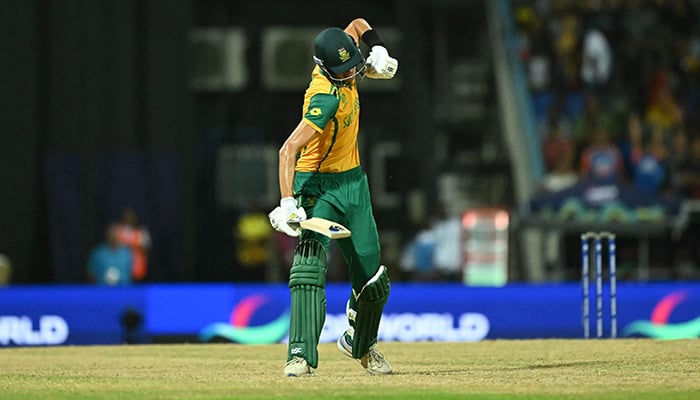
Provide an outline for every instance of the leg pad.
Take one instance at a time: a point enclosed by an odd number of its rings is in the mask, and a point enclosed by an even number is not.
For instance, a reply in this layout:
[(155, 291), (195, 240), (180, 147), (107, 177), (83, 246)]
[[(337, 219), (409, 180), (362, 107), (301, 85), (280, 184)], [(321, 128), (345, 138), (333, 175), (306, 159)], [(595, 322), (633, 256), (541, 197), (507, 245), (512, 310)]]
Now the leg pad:
[(291, 307), (290, 330), (288, 352), (288, 361), (297, 356), (303, 357), (312, 368), (318, 368), (318, 343), (323, 326), (325, 322), (326, 312), (325, 280), (326, 266), (326, 251), (321, 243), (313, 240), (304, 240), (297, 247), (290, 272), (289, 285), (291, 296)]
[(358, 359), (362, 357), (368, 352), (370, 347), (376, 343), (378, 331), (383, 309), (388, 299), (390, 291), (390, 284), (385, 267), (381, 265), (379, 271), (364, 285), (359, 294), (354, 294), (357, 309), (356, 309), (353, 340), (353, 357)]

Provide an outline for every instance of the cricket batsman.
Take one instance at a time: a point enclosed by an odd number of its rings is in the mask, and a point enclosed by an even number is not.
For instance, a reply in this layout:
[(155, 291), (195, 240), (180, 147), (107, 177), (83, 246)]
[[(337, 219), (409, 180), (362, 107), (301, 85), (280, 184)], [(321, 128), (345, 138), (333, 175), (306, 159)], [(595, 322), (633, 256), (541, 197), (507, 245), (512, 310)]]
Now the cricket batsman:
[[(319, 32), (314, 42), (314, 68), (304, 98), (301, 120), (279, 150), (279, 168), (280, 204), (268, 215), (273, 228), (290, 236), (299, 238), (290, 271), (291, 315), (287, 361), (283, 375), (291, 377), (310, 376), (318, 366), (318, 343), (326, 315), (325, 278), (329, 237), (290, 224), (310, 217), (320, 217), (343, 224), (352, 231), (352, 237), (337, 240), (348, 269), (352, 289), (347, 306), (349, 329), (337, 340), (338, 349), (347, 356), (356, 360), (371, 374), (390, 374), (394, 369), (376, 346), (381, 315), (390, 293), (390, 284), (386, 267), (380, 264), (380, 246), (376, 224), (373, 214), (367, 177), (360, 165), (358, 141), (360, 106), (357, 83), (364, 76), (374, 79), (392, 79), (397, 71), (398, 61), (390, 56), (380, 36), (365, 19), (356, 18), (344, 29), (332, 27)], [(366, 61), (359, 48), (360, 39), (370, 48)]]

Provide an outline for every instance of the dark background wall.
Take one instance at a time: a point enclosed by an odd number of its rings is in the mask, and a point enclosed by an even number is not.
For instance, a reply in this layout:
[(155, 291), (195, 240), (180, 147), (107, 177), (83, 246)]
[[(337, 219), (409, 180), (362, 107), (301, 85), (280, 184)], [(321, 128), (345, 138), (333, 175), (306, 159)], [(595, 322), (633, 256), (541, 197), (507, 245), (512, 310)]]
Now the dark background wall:
[[(193, 139), (192, 120), (192, 100), (187, 87), (189, 63), (187, 41), (192, 12), (191, 3), (185, 0), (154, 1), (25, 1), (4, 2), (0, 20), (3, 30), (0, 40), (3, 53), (0, 63), (0, 90), (3, 94), (0, 118), (3, 122), (0, 150), (0, 181), (5, 190), (0, 203), (0, 250), (12, 259), (14, 267), (13, 282), (82, 281), (85, 259), (90, 248), (101, 240), (105, 222), (116, 217), (120, 207), (133, 205), (155, 230), (154, 235), (176, 235), (179, 242), (190, 242), (192, 201), (191, 148)], [(173, 215), (158, 215), (159, 208), (146, 193), (139, 193), (135, 205), (124, 195), (121, 204), (98, 203), (101, 198), (137, 191), (127, 181), (109, 191), (100, 190), (107, 177), (102, 172), (112, 170), (105, 165), (113, 159), (115, 168), (131, 167), (133, 177), (152, 170), (148, 160), (168, 158), (172, 161), (162, 163), (165, 175), (177, 174), (178, 187), (172, 189)], [(192, 258), (191, 247), (181, 246), (163, 269), (155, 270), (154, 279), (178, 278)], [(120, 161), (118, 154), (133, 154), (134, 160)], [(56, 205), (61, 204), (69, 211), (56, 216)], [(80, 261), (80, 265), (59, 265), (63, 260)], [(152, 176), (143, 183), (162, 181)], [(168, 218), (176, 218), (178, 226), (172, 226)]]
[[(388, 139), (403, 142), (406, 161), (421, 167), (394, 173), (392, 185), (409, 189), (433, 190), (437, 166), (433, 162), (433, 136), (436, 126), (433, 116), (433, 48), (431, 32), (442, 20), (435, 15), (452, 16), (454, 29), (467, 31), (483, 18), (459, 1), (403, 1), (303, 2), (303, 7), (287, 1), (157, 0), (69, 0), (63, 1), (7, 0), (0, 15), (0, 94), (0, 185), (4, 189), (0, 198), (0, 252), (12, 258), (14, 282), (82, 282), (87, 253), (102, 237), (105, 224), (116, 218), (123, 207), (134, 207), (153, 234), (155, 245), (148, 281), (229, 280), (226, 263), (232, 253), (230, 230), (238, 210), (215, 208), (214, 156), (219, 145), (251, 140), (279, 145), (298, 121), (303, 91), (265, 91), (260, 84), (260, 35), (265, 26), (345, 26), (353, 17), (364, 16), (374, 25), (394, 26), (401, 31), (403, 46), (399, 51), (403, 84), (399, 92), (363, 94), (362, 126), (369, 133), (366, 145)], [(188, 87), (192, 62), (188, 38), (192, 27), (235, 26), (243, 28), (251, 41), (246, 56), (250, 77), (246, 89), (236, 92), (196, 93)], [(377, 214), (383, 226), (399, 228), (405, 211), (403, 205)], [(255, 126), (256, 138), (236, 136), (241, 127)], [(452, 35), (448, 47), (464, 49), (463, 41)]]

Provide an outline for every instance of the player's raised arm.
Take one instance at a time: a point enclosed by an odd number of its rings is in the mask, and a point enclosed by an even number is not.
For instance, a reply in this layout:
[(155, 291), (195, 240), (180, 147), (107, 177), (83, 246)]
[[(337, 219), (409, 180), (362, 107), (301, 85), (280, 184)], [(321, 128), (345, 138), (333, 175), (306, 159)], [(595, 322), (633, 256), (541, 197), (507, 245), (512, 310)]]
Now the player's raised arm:
[(370, 49), (370, 53), (366, 61), (366, 77), (373, 79), (392, 79), (398, 70), (398, 60), (390, 56), (385, 44), (378, 32), (363, 18), (356, 18), (345, 28), (345, 32), (352, 36), (355, 42), (359, 45), (361, 39)]
[(369, 23), (363, 18), (357, 18), (352, 20), (344, 30), (354, 39), (355, 43), (359, 45), (361, 39), (364, 33), (372, 29)]

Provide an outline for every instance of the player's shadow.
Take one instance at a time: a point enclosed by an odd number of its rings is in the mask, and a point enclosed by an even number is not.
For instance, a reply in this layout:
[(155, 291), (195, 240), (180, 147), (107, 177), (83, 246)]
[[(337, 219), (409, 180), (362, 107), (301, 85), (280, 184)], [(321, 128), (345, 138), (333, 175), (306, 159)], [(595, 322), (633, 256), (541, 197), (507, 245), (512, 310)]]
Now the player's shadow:
[(570, 368), (607, 364), (611, 364), (614, 362), (608, 361), (600, 361), (592, 360), (590, 361), (564, 362), (543, 363), (539, 364), (532, 364), (520, 366), (506, 367), (501, 369), (519, 370), (526, 369), (524, 370), (537, 369), (549, 369)]
[[(517, 366), (499, 366), (497, 370), (501, 371), (536, 370), (574, 368), (589, 366), (598, 366), (606, 364), (613, 364), (613, 361), (594, 361), (562, 362), (544, 363), (523, 365)], [(409, 375), (442, 376), (466, 374), (475, 371), (493, 371), (494, 367), (469, 367), (467, 368), (460, 368), (418, 371), (407, 373), (403, 373), (395, 370), (392, 375)]]
[(450, 369), (430, 370), (418, 371), (407, 373), (403, 373), (395, 371), (391, 375), (422, 375), (429, 376), (452, 375), (462, 375), (466, 374), (475, 369), (471, 368), (460, 368), (458, 369)]

